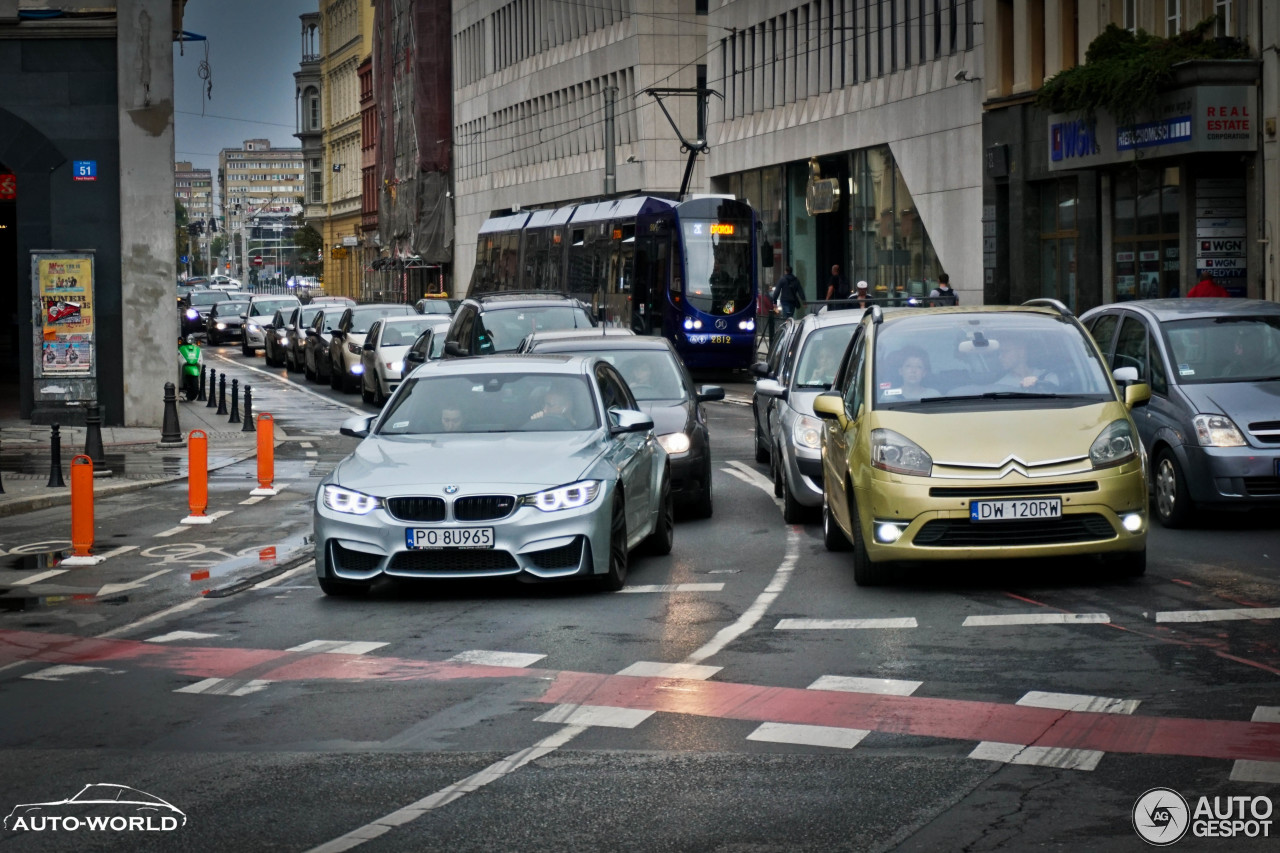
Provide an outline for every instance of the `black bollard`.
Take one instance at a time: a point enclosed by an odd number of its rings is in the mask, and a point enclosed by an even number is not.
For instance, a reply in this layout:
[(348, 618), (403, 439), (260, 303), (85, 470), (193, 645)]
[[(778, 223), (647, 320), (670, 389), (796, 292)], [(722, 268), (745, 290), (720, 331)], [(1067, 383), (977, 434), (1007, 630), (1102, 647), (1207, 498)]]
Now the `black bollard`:
[(202, 366), (201, 368), (198, 393), (196, 400), (202, 402), (206, 401), (206, 368)]
[(256, 432), (255, 427), (252, 409), (252, 401), (251, 386), (246, 383), (244, 391), (244, 419), (241, 432)]
[(238, 379), (233, 379), (232, 384), (231, 411), (230, 409), (229, 423), (240, 423), (241, 421), (239, 410), (239, 400)]
[(0, 494), (4, 494), (5, 492), (3, 486), (2, 476), (1, 478), (0, 476)]
[(88, 456), (93, 463), (95, 471), (105, 466), (105, 457), (101, 431), (101, 420), (100, 407), (95, 404), (88, 407), (86, 417), (86, 437), (84, 451), (84, 455)]
[(218, 407), (216, 411), (216, 415), (228, 415), (226, 403), (226, 377), (225, 372), (219, 378), (219, 394)]
[(49, 480), (46, 487), (53, 487), (64, 488), (65, 484), (61, 471), (61, 446), (60, 427), (57, 423), (51, 426), (51, 459)]
[(210, 366), (209, 371), (209, 378), (208, 399), (205, 407), (216, 407), (217, 388), (216, 370)]
[(178, 417), (176, 387), (174, 383), (166, 382), (164, 388), (164, 409), (161, 444), (183, 444), (183, 438)]

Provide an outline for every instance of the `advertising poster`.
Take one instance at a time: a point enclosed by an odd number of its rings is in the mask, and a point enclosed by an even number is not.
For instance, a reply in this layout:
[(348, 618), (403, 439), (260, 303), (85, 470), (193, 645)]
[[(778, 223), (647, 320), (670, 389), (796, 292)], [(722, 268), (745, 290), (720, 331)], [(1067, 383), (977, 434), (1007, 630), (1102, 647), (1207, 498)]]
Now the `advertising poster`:
[(40, 314), (41, 344), (40, 372), (44, 376), (90, 376), (93, 372), (93, 361), (95, 357), (92, 264), (92, 257), (70, 258), (37, 258), (38, 305)]

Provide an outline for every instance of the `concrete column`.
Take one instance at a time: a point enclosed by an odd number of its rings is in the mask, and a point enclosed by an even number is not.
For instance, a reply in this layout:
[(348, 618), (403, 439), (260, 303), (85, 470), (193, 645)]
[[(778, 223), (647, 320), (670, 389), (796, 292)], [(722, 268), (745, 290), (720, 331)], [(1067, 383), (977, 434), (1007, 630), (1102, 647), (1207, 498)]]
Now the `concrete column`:
[(122, 346), (124, 397), (123, 414), (125, 426), (161, 426), (164, 382), (173, 381), (178, 324), (174, 301), (176, 275), (173, 183), (174, 141), (172, 29), (173, 7), (171, 0), (122, 0), (118, 5), (117, 63), (119, 119)]

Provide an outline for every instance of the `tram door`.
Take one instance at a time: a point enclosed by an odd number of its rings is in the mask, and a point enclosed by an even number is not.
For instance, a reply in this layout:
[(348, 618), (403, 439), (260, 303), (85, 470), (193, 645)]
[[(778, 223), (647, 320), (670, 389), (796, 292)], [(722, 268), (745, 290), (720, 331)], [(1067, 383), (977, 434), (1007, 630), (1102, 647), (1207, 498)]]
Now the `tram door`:
[[(664, 335), (664, 322), (667, 285), (670, 279), (670, 264), (671, 244), (670, 233), (664, 230), (638, 235), (636, 242), (635, 265), (632, 296), (632, 328), (638, 335)], [(665, 226), (665, 222), (660, 221), (652, 225)]]

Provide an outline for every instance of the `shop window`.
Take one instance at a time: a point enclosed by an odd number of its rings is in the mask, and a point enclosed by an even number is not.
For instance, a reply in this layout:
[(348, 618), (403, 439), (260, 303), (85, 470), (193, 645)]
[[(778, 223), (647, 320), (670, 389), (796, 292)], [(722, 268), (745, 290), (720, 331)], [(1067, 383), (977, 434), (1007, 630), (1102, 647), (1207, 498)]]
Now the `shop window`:
[(1040, 184), (1040, 244), (1041, 296), (1058, 299), (1074, 311), (1079, 303), (1077, 268), (1078, 226), (1078, 187), (1076, 178), (1070, 177)]
[(1113, 176), (1113, 215), (1114, 221), (1113, 264), (1116, 301), (1179, 296), (1180, 292), (1179, 211), (1181, 189), (1179, 167), (1126, 169)]
[(936, 284), (941, 269), (936, 254), (905, 180), (886, 145), (853, 153), (849, 216), (851, 264), (849, 274), (850, 281), (867, 280), (873, 296), (895, 301), (906, 297), (927, 295)]

